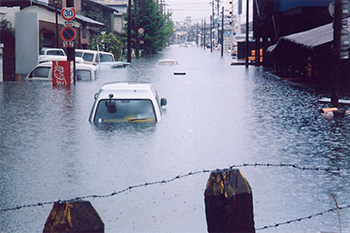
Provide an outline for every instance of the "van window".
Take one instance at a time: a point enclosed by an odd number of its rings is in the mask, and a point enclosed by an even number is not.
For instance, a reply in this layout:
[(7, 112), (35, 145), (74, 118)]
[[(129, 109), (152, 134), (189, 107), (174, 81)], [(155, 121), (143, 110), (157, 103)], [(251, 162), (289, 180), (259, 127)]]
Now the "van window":
[(109, 54), (100, 54), (100, 58), (101, 62), (105, 62), (114, 61), (113, 58), (113, 56)]
[(64, 51), (59, 50), (48, 50), (47, 53), (47, 55), (59, 55), (63, 56), (66, 55), (62, 52)]
[(33, 71), (30, 77), (37, 77), (48, 78), (50, 68), (48, 67), (39, 67)]
[(80, 81), (91, 81), (91, 72), (87, 70), (76, 70), (77, 80)]
[(83, 53), (81, 52), (75, 52), (75, 57), (82, 57)]
[(84, 53), (83, 58), (85, 61), (92, 62), (94, 57), (94, 54), (88, 53)]

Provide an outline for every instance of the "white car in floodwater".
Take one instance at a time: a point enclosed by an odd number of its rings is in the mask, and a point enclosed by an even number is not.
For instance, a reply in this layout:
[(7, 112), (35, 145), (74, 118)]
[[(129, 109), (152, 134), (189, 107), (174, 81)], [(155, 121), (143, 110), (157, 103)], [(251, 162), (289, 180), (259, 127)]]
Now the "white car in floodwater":
[(161, 121), (163, 112), (162, 107), (167, 104), (167, 100), (164, 98), (160, 99), (157, 92), (151, 83), (116, 82), (112, 83), (108, 83), (102, 86), (98, 93), (95, 94), (95, 100), (90, 113), (89, 121), (98, 123), (109, 122), (152, 122)]
[[(39, 64), (30, 71), (25, 78), (25, 80), (34, 81), (52, 81), (52, 62), (45, 62)], [(93, 65), (76, 63), (76, 71), (77, 81), (92, 81), (97, 79), (98, 77), (98, 71), (97, 67)]]

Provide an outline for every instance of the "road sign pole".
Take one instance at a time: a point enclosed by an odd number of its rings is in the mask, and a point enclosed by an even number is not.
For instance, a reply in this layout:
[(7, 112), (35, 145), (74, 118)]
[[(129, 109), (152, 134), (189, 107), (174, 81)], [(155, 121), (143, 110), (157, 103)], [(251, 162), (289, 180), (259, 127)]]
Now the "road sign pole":
[[(74, 85), (76, 82), (76, 74), (75, 70), (76, 66), (75, 61), (75, 42), (73, 46), (74, 47), (68, 47), (67, 50), (67, 60), (69, 61), (73, 61), (73, 69)], [(71, 7), (74, 8), (74, 0), (67, 0), (66, 3), (67, 7)]]

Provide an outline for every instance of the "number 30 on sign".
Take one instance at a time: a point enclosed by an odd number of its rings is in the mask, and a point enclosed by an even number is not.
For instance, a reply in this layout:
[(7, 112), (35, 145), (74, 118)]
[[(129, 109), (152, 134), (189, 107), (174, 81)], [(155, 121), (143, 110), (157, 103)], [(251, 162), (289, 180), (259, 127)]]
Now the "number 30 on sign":
[(75, 18), (76, 14), (76, 12), (74, 8), (63, 8), (61, 11), (61, 15), (64, 20), (69, 21), (73, 20)]

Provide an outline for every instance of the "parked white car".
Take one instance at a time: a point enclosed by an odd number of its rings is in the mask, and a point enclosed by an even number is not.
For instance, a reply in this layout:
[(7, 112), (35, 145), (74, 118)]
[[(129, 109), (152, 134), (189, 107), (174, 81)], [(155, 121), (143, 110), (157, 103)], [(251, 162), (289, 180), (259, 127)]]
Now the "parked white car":
[(91, 50), (81, 49), (75, 49), (75, 56), (83, 58), (86, 64), (91, 64), (96, 65), (101, 62), (111, 62), (115, 61), (114, 57), (115, 56), (111, 53), (100, 51)]
[(63, 49), (59, 48), (53, 48), (43, 47), (41, 50), (40, 55), (51, 55), (62, 56), (66, 56), (65, 51)]
[(108, 83), (102, 86), (98, 93), (95, 94), (95, 100), (90, 113), (89, 121), (98, 123), (109, 122), (152, 122), (161, 121), (163, 112), (161, 108), (167, 104), (167, 100), (164, 98), (160, 99), (157, 92), (151, 83), (146, 83), (116, 82), (112, 83)]
[(50, 56), (61, 57), (65, 57), (66, 55), (64, 50), (60, 48), (51, 48), (45, 47), (41, 49), (40, 54), (38, 60), (39, 58), (39, 64), (41, 59), (42, 61), (42, 59)]
[[(52, 81), (52, 62), (43, 62), (45, 63), (38, 64), (25, 78), (25, 80), (36, 81)], [(84, 64), (76, 63), (76, 71), (77, 81), (91, 81), (97, 79), (98, 75), (97, 67), (93, 65)]]

